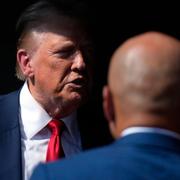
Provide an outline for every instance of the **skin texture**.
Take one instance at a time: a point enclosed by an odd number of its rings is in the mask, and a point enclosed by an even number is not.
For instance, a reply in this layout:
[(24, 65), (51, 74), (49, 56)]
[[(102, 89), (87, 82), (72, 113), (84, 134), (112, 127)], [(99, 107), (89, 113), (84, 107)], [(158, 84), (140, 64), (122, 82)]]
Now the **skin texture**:
[(108, 120), (111, 131), (115, 138), (119, 137), (122, 130), (129, 127), (136, 126), (161, 127), (178, 132), (180, 132), (180, 122), (178, 121), (180, 116), (179, 112), (180, 106), (180, 42), (174, 38), (164, 34), (156, 32), (148, 32), (129, 39), (116, 50), (112, 57), (109, 69), (108, 82), (108, 86), (104, 87), (103, 94), (104, 100), (103, 105), (105, 114)]
[(67, 28), (62, 29), (62, 28), (52, 24), (45, 27), (45, 31), (41, 32), (36, 31), (36, 30), (28, 32), (25, 36), (21, 45), (17, 52), (17, 60), (19, 64), (21, 70), (23, 74), (26, 78), (28, 82), (29, 89), (32, 95), (43, 107), (48, 113), (52, 117), (56, 117), (61, 118), (71, 113), (79, 107), (84, 101), (87, 97), (89, 92), (91, 82), (90, 67), (87, 61), (84, 56), (82, 48), (83, 44), (85, 41), (82, 37), (83, 33), (79, 34), (71, 29), (73, 28), (68, 29), (68, 26), (63, 26)]

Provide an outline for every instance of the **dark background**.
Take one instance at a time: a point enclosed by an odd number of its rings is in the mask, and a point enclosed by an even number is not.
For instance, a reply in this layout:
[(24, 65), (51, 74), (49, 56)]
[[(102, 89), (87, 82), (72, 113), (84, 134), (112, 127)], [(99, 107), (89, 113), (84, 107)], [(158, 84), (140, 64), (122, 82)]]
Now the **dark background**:
[[(84, 16), (87, 20), (92, 35), (95, 59), (95, 78), (93, 95), (88, 105), (90, 110), (86, 111), (94, 116), (94, 121), (92, 121), (95, 125), (88, 127), (98, 135), (96, 141), (96, 145), (108, 143), (111, 139), (109, 132), (102, 113), (102, 102), (101, 91), (102, 87), (106, 82), (106, 77), (109, 60), (114, 50), (125, 40), (130, 37), (146, 31), (160, 31), (171, 35), (179, 39), (180, 39), (180, 29), (179, 22), (180, 14), (177, 3), (176, 1), (169, 1), (165, 2), (157, 1), (146, 1), (142, 2), (138, 1), (122, 1), (108, 0), (104, 1), (92, 0), (90, 1), (86, 0), (82, 1), (74, 0), (64, 0), (64, 2), (69, 2), (73, 7), (74, 2), (82, 2), (86, 5), (83, 6), (85, 15)], [(4, 94), (17, 89), (22, 85), (22, 82), (18, 81), (15, 76), (15, 62), (16, 58), (15, 51), (16, 53), (15, 34), (15, 26), (17, 19), (24, 7), (35, 1), (17, 0), (13, 2), (6, 1), (1, 5), (0, 20), (0, 32), (1, 36), (0, 47), (1, 52), (0, 55), (0, 94)], [(90, 138), (90, 142), (95, 140)], [(91, 121), (90, 119), (87, 123)]]

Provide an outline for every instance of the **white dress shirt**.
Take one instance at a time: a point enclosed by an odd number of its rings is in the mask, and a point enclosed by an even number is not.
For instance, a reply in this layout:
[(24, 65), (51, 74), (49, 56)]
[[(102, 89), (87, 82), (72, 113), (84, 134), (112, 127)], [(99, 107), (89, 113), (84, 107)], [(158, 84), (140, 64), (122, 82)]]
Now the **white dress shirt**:
[[(48, 143), (51, 135), (51, 133), (46, 126), (52, 118), (48, 114), (36, 100), (32, 96), (28, 88), (27, 81), (21, 90), (20, 95), (20, 112), (19, 116), (20, 122), (21, 140), (22, 158), (22, 167), (24, 180), (28, 180), (31, 175), (33, 170), (37, 164), (41, 162), (45, 162)], [(80, 134), (78, 128), (76, 117), (76, 112), (69, 116), (61, 119), (65, 124), (67, 128), (63, 131), (61, 140), (63, 149), (65, 154), (65, 156), (69, 156), (82, 150)]]
[(139, 133), (153, 133), (160, 134), (172, 137), (180, 140), (180, 134), (177, 133), (166, 129), (161, 128), (149, 127), (129, 127), (131, 128), (127, 128), (122, 131), (120, 137), (124, 137), (132, 134)]

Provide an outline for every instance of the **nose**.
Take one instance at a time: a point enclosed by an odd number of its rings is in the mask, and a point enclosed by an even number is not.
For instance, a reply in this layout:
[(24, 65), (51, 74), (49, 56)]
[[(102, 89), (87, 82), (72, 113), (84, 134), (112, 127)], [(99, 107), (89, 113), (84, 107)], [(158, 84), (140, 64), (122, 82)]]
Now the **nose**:
[(76, 70), (80, 71), (83, 71), (86, 67), (86, 65), (82, 54), (79, 50), (79, 53), (78, 51), (75, 57), (71, 68), (73, 69), (71, 70), (78, 71)]

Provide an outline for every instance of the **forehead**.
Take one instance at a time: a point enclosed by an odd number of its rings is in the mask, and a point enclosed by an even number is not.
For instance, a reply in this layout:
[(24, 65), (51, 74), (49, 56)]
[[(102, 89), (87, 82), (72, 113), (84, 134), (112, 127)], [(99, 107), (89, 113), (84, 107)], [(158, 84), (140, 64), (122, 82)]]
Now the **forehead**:
[(31, 34), (33, 40), (35, 44), (39, 44), (37, 45), (42, 47), (57, 48), (62, 48), (60, 47), (75, 45), (76, 43), (75, 41), (68, 36), (67, 36), (63, 34), (58, 34), (54, 32), (42, 32), (44, 33), (33, 32), (32, 35)]

